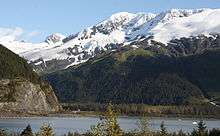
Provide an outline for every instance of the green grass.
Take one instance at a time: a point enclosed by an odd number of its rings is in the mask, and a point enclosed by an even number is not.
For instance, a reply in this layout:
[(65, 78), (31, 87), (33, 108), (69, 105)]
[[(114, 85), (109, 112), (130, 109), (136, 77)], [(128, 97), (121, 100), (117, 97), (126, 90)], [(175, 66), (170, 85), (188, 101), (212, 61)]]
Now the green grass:
[(131, 50), (118, 54), (117, 58), (116, 56), (117, 61), (122, 62), (126, 61), (130, 56), (138, 56), (149, 57), (153, 57), (155, 54), (152, 52), (148, 50), (140, 49), (134, 49), (136, 50)]

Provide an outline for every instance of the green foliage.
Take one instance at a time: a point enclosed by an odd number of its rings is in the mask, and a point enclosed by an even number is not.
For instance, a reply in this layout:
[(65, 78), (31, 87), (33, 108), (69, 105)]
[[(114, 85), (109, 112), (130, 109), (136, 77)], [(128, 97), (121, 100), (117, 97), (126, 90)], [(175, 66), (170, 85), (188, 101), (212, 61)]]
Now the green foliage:
[(145, 135), (149, 135), (151, 132), (149, 128), (149, 121), (147, 117), (145, 116), (141, 117), (140, 117), (137, 123), (137, 125), (139, 130), (139, 134), (140, 133), (145, 136)]
[(105, 115), (105, 119), (104, 123), (106, 126), (106, 128), (107, 136), (121, 136), (122, 134), (122, 130), (121, 130), (117, 120), (117, 116), (114, 110), (113, 111), (113, 106), (110, 102), (110, 104), (108, 104), (107, 109)]
[(92, 135), (95, 136), (121, 136), (123, 135), (122, 130), (121, 130), (117, 120), (117, 116), (114, 110), (113, 111), (113, 106), (110, 102), (110, 104), (108, 104), (103, 120), (102, 119), (100, 124), (99, 122), (96, 126), (92, 126), (91, 131)]
[[(122, 115), (139, 116), (145, 115), (148, 116), (162, 116), (181, 117), (196, 117), (200, 118), (201, 116), (206, 117), (212, 118), (212, 117), (216, 118), (220, 117), (220, 109), (215, 106), (209, 104), (205, 104), (203, 103), (199, 105), (182, 105), (172, 106), (158, 105), (154, 106), (145, 104), (114, 104), (115, 109), (117, 109), (118, 114)], [(97, 103), (63, 103), (62, 106), (64, 110), (69, 111), (76, 111), (81, 108), (81, 111), (87, 111), (91, 112), (92, 111), (96, 113), (99, 112), (104, 112), (105, 110), (105, 104)]]
[[(202, 103), (204, 99), (204, 94), (206, 97), (206, 89), (202, 90), (199, 88), (203, 88), (209, 83), (206, 83), (207, 80), (212, 81), (218, 79), (220, 74), (216, 69), (220, 66), (220, 62), (216, 60), (220, 57), (220, 52), (215, 53), (179, 58), (173, 58), (165, 56), (150, 57), (138, 56), (133, 56), (129, 57), (123, 62), (118, 64), (118, 61), (114, 59), (115, 55), (106, 57), (99, 61), (92, 64), (89, 62), (77, 68), (73, 68), (49, 74), (45, 76), (45, 79), (50, 82), (61, 102), (90, 102), (107, 103), (111, 101), (116, 104), (123, 103), (141, 103), (153, 105), (174, 105), (187, 104)], [(203, 66), (206, 61), (210, 65)], [(217, 83), (214, 87), (218, 86), (220, 87)], [(207, 86), (212, 86), (211, 84)], [(206, 80), (202, 79), (206, 78)]]
[[(63, 136), (81, 136), (83, 135), (77, 132), (73, 132), (75, 133), (68, 132), (68, 134)], [(87, 136), (87, 134), (84, 134), (84, 136)]]
[(30, 125), (29, 125), (21, 132), (20, 136), (33, 136), (32, 130)]
[(52, 127), (48, 125), (44, 124), (45, 125), (41, 126), (40, 131), (35, 135), (38, 136), (54, 136), (54, 133)]
[(168, 134), (166, 129), (165, 126), (164, 121), (163, 121), (160, 126), (160, 135), (163, 136), (167, 136), (167, 134)]
[(99, 123), (96, 125), (91, 126), (91, 132), (92, 136), (104, 136), (105, 134), (104, 130), (104, 126), (103, 123)]
[(21, 77), (31, 81), (35, 83), (37, 83), (39, 82), (39, 78), (38, 76), (27, 63), (26, 60), (20, 57), (6, 48), (4, 46), (0, 45), (0, 79), (4, 79), (2, 78), (9, 79), (13, 79), (19, 77)]
[[(18, 87), (20, 83), (26, 81), (30, 81), (31, 83), (40, 85), (41, 88), (45, 93), (47, 97), (50, 97), (52, 92), (50, 86), (46, 83), (43, 82), (38, 75), (34, 72), (32, 68), (26, 61), (26, 60), (20, 57), (19, 56), (8, 49), (1, 45), (0, 46), (0, 82), (1, 80), (0, 87), (0, 91), (5, 92), (0, 94), (0, 102), (15, 102), (16, 100), (16, 91), (17, 85)], [(9, 83), (8, 84), (4, 84), (3, 81), (4, 83), (6, 79), (9, 79)], [(53, 101), (53, 98), (49, 100), (49, 101)], [(4, 78), (4, 82), (3, 80)]]
[(178, 134), (175, 135), (179, 136), (187, 136), (186, 132), (185, 134), (181, 129), (178, 133)]
[(141, 56), (146, 57), (150, 57), (154, 56), (154, 53), (148, 50), (140, 49), (134, 49), (136, 50), (132, 49), (134, 50), (129, 50), (125, 52), (119, 53), (116, 58), (117, 58), (117, 61), (122, 62), (126, 61), (129, 57)]
[(195, 128), (191, 134), (191, 136), (209, 136), (208, 131), (206, 128), (206, 124), (201, 120), (198, 124), (197, 129), (196, 131)]
[[(165, 126), (164, 128), (164, 123), (161, 124), (161, 130), (159, 131), (149, 131), (146, 133), (144, 133), (140, 131), (133, 131), (125, 132), (120, 129), (120, 126), (116, 125), (118, 127), (112, 127), (111, 125), (107, 125), (106, 122), (105, 118), (104, 120), (103, 120), (95, 126), (92, 126), (90, 132), (83, 133), (73, 132), (75, 133), (68, 132), (67, 134), (63, 134), (63, 136), (220, 136), (220, 129), (212, 128), (214, 129), (209, 130), (209, 131), (205, 129), (205, 124), (203, 123), (199, 124), (196, 130), (195, 128), (194, 131), (190, 133), (185, 133), (181, 130), (178, 132), (171, 133), (167, 132)], [(38, 136), (49, 136), (54, 135), (51, 127), (47, 125), (43, 125), (40, 129), (40, 131), (35, 135)], [(22, 134), (6, 132), (5, 130), (1, 129), (0, 130), (0, 136), (22, 136)], [(26, 131), (25, 136), (29, 136), (28, 134), (30, 131), (30, 128), (32, 127), (28, 127), (22, 132)], [(34, 136), (32, 135), (34, 134), (30, 133), (30, 136)], [(108, 130), (111, 130), (111, 132), (108, 132)], [(108, 114), (107, 111), (105, 115)], [(115, 128), (113, 129), (108, 129), (110, 128)], [(118, 123), (114, 123), (112, 124), (116, 124)], [(109, 110), (112, 111), (112, 110), (113, 109)]]
[(0, 136), (7, 136), (8, 135), (6, 131), (4, 129), (0, 129)]
[(220, 136), (220, 129), (215, 129), (215, 128), (209, 131), (209, 136)]
[(151, 45), (148, 44), (148, 40), (147, 38), (140, 41), (136, 41), (130, 45), (138, 45), (140, 48), (134, 50), (128, 46), (122, 47), (114, 52), (108, 53), (104, 53), (98, 57), (89, 60), (87, 63), (61, 71), (46, 75), (45, 79), (49, 81), (57, 92), (59, 99), (63, 102), (83, 102), (87, 101), (91, 102), (106, 103), (110, 101), (114, 103), (141, 103), (155, 105), (169, 105), (192, 104), (199, 104), (204, 103), (205, 97), (212, 98), (216, 101), (220, 101), (220, 99), (217, 95), (220, 89), (220, 69), (219, 71), (220, 63), (219, 59), (220, 57), (220, 35), (216, 34), (213, 38), (204, 36), (183, 38), (173, 40), (166, 46), (155, 41), (151, 40)]
[(206, 127), (207, 128), (205, 123), (201, 120), (198, 124), (198, 130), (200, 133), (204, 133), (206, 131)]

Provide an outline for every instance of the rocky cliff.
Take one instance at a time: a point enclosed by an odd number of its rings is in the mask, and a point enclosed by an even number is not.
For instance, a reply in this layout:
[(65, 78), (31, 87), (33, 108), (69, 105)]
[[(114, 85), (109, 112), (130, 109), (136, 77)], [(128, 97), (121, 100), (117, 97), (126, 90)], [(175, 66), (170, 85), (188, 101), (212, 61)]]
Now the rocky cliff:
[(24, 113), (43, 113), (56, 112), (60, 110), (60, 106), (57, 99), (56, 95), (54, 94), (53, 90), (50, 85), (42, 81), (39, 77), (26, 62), (26, 61), (2, 46), (0, 44), (0, 111), (6, 111)]
[(0, 109), (17, 111), (41, 113), (50, 112), (55, 112), (59, 110), (59, 104), (55, 95), (49, 85), (43, 87), (42, 86), (38, 84), (34, 84), (27, 80), (23, 79), (15, 79), (11, 80), (7, 79), (4, 79), (0, 80)]

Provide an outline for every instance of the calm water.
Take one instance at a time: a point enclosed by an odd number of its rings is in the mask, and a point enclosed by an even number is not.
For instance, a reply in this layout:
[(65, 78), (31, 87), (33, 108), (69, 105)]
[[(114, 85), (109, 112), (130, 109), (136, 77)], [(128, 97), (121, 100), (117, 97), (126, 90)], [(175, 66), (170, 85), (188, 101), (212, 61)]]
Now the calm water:
[[(90, 125), (95, 125), (99, 120), (99, 118), (93, 117), (74, 117), (70, 118), (66, 117), (67, 118), (61, 117), (39, 117), (35, 118), (27, 118), (11, 119), (13, 118), (7, 119), (0, 119), (0, 128), (6, 128), (11, 131), (20, 132), (29, 124), (31, 125), (34, 132), (37, 132), (41, 125), (44, 123), (50, 124), (53, 128), (56, 134), (56, 135), (60, 135), (69, 132), (67, 131), (75, 132), (73, 131), (81, 132), (85, 132), (90, 129)], [(167, 118), (151, 118), (150, 121), (150, 128), (154, 130), (158, 130), (162, 121), (164, 121), (166, 127), (170, 132), (177, 131), (181, 129), (186, 132), (188, 132), (193, 131), (191, 130), (197, 126), (192, 124), (195, 121), (200, 121), (197, 119), (189, 119)], [(137, 128), (137, 122), (138, 118), (132, 117), (121, 117), (123, 118), (119, 118), (119, 122), (122, 129), (128, 131), (133, 130)], [(220, 128), (220, 120), (210, 119), (206, 119), (204, 120), (207, 125), (208, 129), (215, 128)]]

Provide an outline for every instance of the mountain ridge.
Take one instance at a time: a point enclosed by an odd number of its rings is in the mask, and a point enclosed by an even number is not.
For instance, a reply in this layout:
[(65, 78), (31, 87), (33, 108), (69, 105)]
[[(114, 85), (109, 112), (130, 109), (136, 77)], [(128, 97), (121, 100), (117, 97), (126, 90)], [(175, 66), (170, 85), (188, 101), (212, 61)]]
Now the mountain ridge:
[(131, 42), (140, 41), (146, 38), (151, 39), (147, 42), (151, 42), (151, 40), (157, 41), (159, 43), (166, 45), (173, 39), (178, 39), (183, 37), (198, 36), (202, 34), (209, 36), (214, 33), (220, 33), (220, 21), (215, 19), (220, 17), (220, 9), (171, 9), (157, 14), (147, 13), (138, 13), (134, 14), (126, 12), (122, 12), (114, 14), (108, 18), (77, 33), (66, 37), (62, 37), (60, 41), (56, 43), (52, 42), (43, 42), (39, 44), (23, 43), (17, 42), (3, 43), (6, 47), (28, 60), (28, 61), (35, 69), (38, 73), (45, 72), (45, 73), (67, 68), (71, 66), (77, 65), (85, 62), (89, 59), (103, 52), (108, 51), (112, 51), (125, 45), (130, 45)]
[(162, 46), (161, 48), (154, 48), (155, 46), (148, 45), (148, 43), (143, 41), (135, 44), (140, 48), (134, 48), (128, 45), (121, 48), (115, 51), (103, 52), (103, 54), (99, 55), (80, 65), (44, 75), (44, 79), (48, 81), (55, 90), (61, 102), (65, 102), (69, 103), (74, 102), (87, 102), (106, 103), (110, 101), (119, 104), (124, 103), (128, 104), (135, 103), (139, 104), (141, 103), (153, 105), (187, 105), (208, 103), (209, 99), (216, 102), (214, 103), (219, 103), (219, 81), (220, 74), (219, 69), (220, 64), (218, 60), (220, 57), (220, 36), (218, 35), (213, 38), (204, 36), (176, 39), (172, 41), (175, 46), (173, 45)]
[[(45, 41), (39, 44), (35, 44), (13, 41), (5, 44), (5, 46), (19, 52), (19, 55), (28, 60), (29, 64), (33, 66), (35, 71), (41, 74), (43, 78), (51, 84), (59, 98), (63, 102), (84, 102), (84, 101), (105, 103), (111, 101), (114, 103), (142, 103), (156, 105), (177, 105), (181, 104), (185, 105), (211, 102), (218, 103), (220, 98), (219, 95), (219, 69), (220, 29), (220, 21), (216, 19), (220, 17), (220, 9), (201, 9), (189, 10), (173, 9), (156, 14), (150, 14), (140, 13), (134, 14), (123, 12), (115, 14), (103, 21), (84, 29), (78, 33), (65, 37), (56, 33), (47, 37)], [(24, 45), (25, 49), (22, 49)]]

